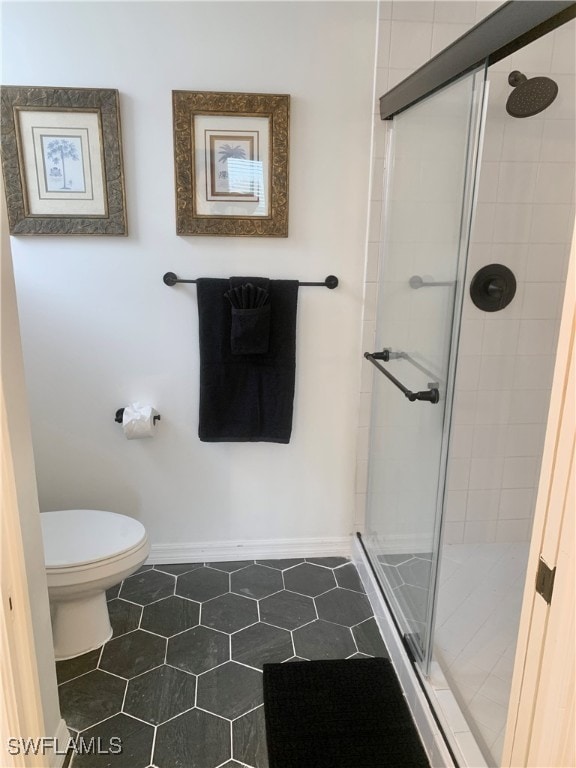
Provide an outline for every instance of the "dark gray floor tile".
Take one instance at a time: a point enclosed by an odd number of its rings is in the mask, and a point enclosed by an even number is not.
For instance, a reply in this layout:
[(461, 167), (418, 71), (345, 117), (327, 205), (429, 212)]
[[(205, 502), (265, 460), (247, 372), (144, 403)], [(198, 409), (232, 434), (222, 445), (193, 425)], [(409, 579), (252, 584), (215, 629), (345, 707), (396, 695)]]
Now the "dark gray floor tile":
[(128, 602), (122, 599), (113, 599), (108, 602), (109, 615), (114, 638), (132, 631), (138, 628), (142, 612), (142, 607), (133, 603)]
[(148, 568), (148, 570), (130, 577), (123, 582), (119, 596), (129, 601), (137, 603), (141, 605), (145, 605), (161, 598), (166, 597), (174, 593), (174, 589), (175, 577)]
[(281, 662), (291, 657), (294, 653), (291, 637), (288, 631), (259, 622), (232, 635), (232, 659), (256, 668), (261, 669), (264, 663), (270, 663)]
[(73, 757), (71, 768), (146, 768), (150, 765), (154, 731), (153, 727), (122, 713), (120, 713), (80, 734), (86, 743), (92, 738), (100, 740), (100, 744), (103, 750), (118, 749), (119, 745), (118, 739), (121, 740), (121, 753), (113, 754), (97, 754), (95, 750), (88, 754), (78, 754)]
[(393, 589), (402, 585), (403, 581), (399, 571), (396, 566), (388, 565), (383, 564), (381, 567), (385, 577), (389, 584)]
[(197, 686), (197, 706), (205, 710), (229, 719), (234, 719), (263, 703), (262, 692), (262, 673), (231, 661), (198, 677)]
[(109, 600), (113, 599), (117, 597), (119, 593), (121, 585), (121, 583), (118, 584), (113, 586), (106, 590), (106, 599)]
[(304, 562), (304, 559), (294, 558), (292, 559), (283, 559), (261, 560), (257, 560), (256, 563), (259, 564), (277, 569), (282, 571)]
[(122, 702), (126, 686), (126, 681), (100, 670), (95, 670), (63, 684), (58, 688), (61, 713), (68, 725), (76, 730), (81, 731), (102, 720), (115, 714), (121, 710)]
[(100, 661), (99, 668), (126, 678), (132, 678), (165, 662), (166, 639), (139, 629), (111, 640), (104, 647)]
[(225, 632), (231, 633), (248, 626), (258, 621), (258, 610), (256, 601), (239, 595), (229, 593), (203, 603), (201, 613), (201, 624)]
[(146, 563), (136, 570), (132, 575), (136, 575), (144, 572), (148, 570), (153, 569), (153, 564), (150, 564)]
[(319, 618), (347, 626), (353, 626), (369, 618), (373, 613), (367, 597), (363, 594), (346, 589), (336, 588), (314, 599)]
[(348, 564), (336, 569), (334, 573), (338, 586), (359, 592), (366, 593), (355, 566), (351, 563)]
[(198, 626), (169, 639), (166, 660), (168, 664), (194, 674), (200, 674), (212, 668), (229, 660), (229, 635), (202, 626)]
[(255, 563), (252, 559), (247, 561), (232, 561), (220, 562), (206, 563), (207, 566), (230, 573), (240, 570)]
[(204, 566), (203, 567), (177, 577), (176, 594), (200, 602), (208, 600), (228, 592), (229, 588), (229, 577), (227, 573)]
[(151, 723), (157, 725), (194, 707), (195, 702), (196, 680), (195, 676), (169, 666), (163, 665), (129, 681), (123, 708), (124, 712)]
[(245, 596), (260, 599), (279, 591), (283, 588), (283, 582), (281, 573), (274, 569), (261, 565), (253, 565), (231, 575), (231, 592)]
[(230, 723), (220, 718), (197, 709), (194, 709), (162, 725), (158, 726), (154, 750), (153, 764), (159, 768), (215, 768), (230, 758)]
[(405, 584), (423, 588), (428, 588), (430, 583), (431, 565), (431, 561), (425, 559), (413, 558), (407, 562), (398, 565), (398, 570)]
[(312, 660), (333, 659), (343, 659), (357, 651), (350, 629), (342, 626), (321, 620), (317, 620), (293, 632), (293, 638), (296, 655)]
[(373, 658), (371, 656), (358, 652), (348, 657), (350, 659), (351, 659)]
[(232, 760), (227, 762), (223, 765), (218, 768), (246, 768), (246, 764), (245, 763), (241, 763), (234, 760)]
[(101, 647), (77, 657), (56, 662), (56, 672), (58, 685), (86, 673), (96, 668), (100, 657)]
[(270, 624), (292, 630), (317, 618), (313, 599), (309, 597), (289, 591), (284, 590), (260, 601), (260, 619)]
[(255, 768), (268, 768), (268, 762), (264, 710), (263, 705), (234, 721), (232, 726), (233, 730), (233, 755), (236, 760), (246, 763)]
[(195, 570), (203, 566), (203, 563), (174, 563), (170, 564), (158, 564), (154, 565), (154, 569), (176, 576)]
[(145, 607), (142, 615), (141, 628), (163, 636), (169, 637), (199, 624), (200, 605), (188, 599), (177, 596), (170, 596)]
[(316, 558), (306, 558), (306, 562), (312, 563), (328, 568), (336, 568), (340, 566), (350, 562), (348, 558), (342, 557), (320, 557)]
[(304, 563), (294, 567), (283, 573), (285, 588), (288, 590), (313, 597), (319, 595), (336, 586), (336, 582), (332, 571), (310, 563)]
[(409, 561), (413, 556), (413, 555), (409, 553), (394, 554), (386, 554), (378, 555), (377, 559), (380, 563), (395, 566), (399, 565), (401, 563)]
[(424, 620), (426, 616), (429, 594), (429, 590), (415, 586), (404, 584), (394, 590), (394, 592), (400, 604), (409, 618), (413, 617), (416, 620)]
[(305, 661), (309, 660), (299, 656), (294, 656), (288, 659), (284, 663), (288, 662), (299, 661)]
[(371, 656), (388, 657), (388, 653), (377, 624), (376, 620), (372, 617), (352, 628), (352, 632), (354, 636), (359, 652)]

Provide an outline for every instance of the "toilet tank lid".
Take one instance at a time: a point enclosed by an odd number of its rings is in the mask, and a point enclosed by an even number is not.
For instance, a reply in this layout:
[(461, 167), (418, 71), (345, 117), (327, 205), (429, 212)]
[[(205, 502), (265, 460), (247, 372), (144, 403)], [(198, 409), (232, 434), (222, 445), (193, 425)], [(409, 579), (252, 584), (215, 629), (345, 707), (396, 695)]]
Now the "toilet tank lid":
[(139, 521), (121, 514), (98, 510), (73, 509), (45, 512), (40, 515), (43, 535), (45, 560), (46, 567), (63, 567), (98, 561), (123, 553), (139, 545), (146, 536), (145, 528)]

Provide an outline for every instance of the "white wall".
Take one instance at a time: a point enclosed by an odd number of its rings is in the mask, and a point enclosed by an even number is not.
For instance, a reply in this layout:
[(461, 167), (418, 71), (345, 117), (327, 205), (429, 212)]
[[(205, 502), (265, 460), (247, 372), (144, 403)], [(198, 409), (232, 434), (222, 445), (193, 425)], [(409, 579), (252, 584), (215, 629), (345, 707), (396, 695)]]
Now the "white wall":
[[(202, 3), (198, 2), (62, 3), (6, 3), (3, 26), (4, 84), (108, 87), (120, 90), (129, 228), (129, 237), (13, 237), (13, 247), (41, 508), (84, 507), (105, 508), (135, 516), (144, 522), (155, 544), (164, 543), (345, 536), (353, 530), (355, 428), (357, 419), (363, 268), (369, 169), (371, 105), (376, 25), (376, 3)], [(201, 443), (197, 436), (198, 394), (197, 299), (194, 286), (165, 287), (160, 278), (169, 269), (184, 277), (224, 277), (239, 273), (317, 281), (335, 273), (341, 281), (339, 289), (302, 288), (299, 297), (294, 426), (290, 445)], [(291, 94), (290, 230), (288, 239), (179, 237), (175, 236), (171, 89), (271, 92)], [(136, 399), (153, 404), (163, 416), (154, 440), (127, 441), (113, 420), (116, 409)]]

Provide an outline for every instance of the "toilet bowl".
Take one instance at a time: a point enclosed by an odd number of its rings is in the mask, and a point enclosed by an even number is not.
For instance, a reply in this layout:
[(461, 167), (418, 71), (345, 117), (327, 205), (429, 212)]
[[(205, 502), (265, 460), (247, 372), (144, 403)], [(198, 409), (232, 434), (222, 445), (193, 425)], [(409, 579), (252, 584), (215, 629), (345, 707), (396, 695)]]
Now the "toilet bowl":
[(145, 528), (139, 521), (121, 514), (104, 511), (83, 509), (46, 512), (41, 514), (44, 549), (55, 656), (59, 660), (75, 657), (99, 647), (112, 637), (105, 591), (136, 571), (146, 560), (150, 547)]

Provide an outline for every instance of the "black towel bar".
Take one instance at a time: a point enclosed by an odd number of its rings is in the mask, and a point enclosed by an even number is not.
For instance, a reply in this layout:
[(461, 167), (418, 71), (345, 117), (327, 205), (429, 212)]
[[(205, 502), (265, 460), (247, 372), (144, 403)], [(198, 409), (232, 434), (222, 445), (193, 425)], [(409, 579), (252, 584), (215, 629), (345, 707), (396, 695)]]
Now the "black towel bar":
[(435, 404), (439, 402), (439, 390), (433, 383), (429, 384), (429, 389), (423, 391), (413, 392), (407, 388), (395, 377), (378, 362), (378, 360), (387, 361), (390, 359), (389, 354), (389, 349), (382, 352), (364, 353), (364, 357), (368, 360), (394, 384), (405, 396), (410, 402), (419, 401), (426, 401)]
[[(407, 361), (420, 370), (421, 372), (434, 379), (437, 378), (437, 374), (431, 371), (422, 365), (407, 353), (402, 351), (394, 352), (390, 348), (386, 348), (380, 353), (373, 353), (376, 359), (380, 359), (386, 362), (397, 359), (402, 359)], [(438, 387), (438, 383), (434, 382), (432, 386)]]
[[(299, 282), (299, 286), (318, 286), (325, 287), (329, 289), (333, 289), (337, 287), (339, 283), (339, 281), (337, 277), (333, 275), (328, 275), (323, 282)], [(179, 279), (176, 274), (172, 272), (166, 272), (163, 277), (163, 282), (168, 286), (172, 286), (178, 283), (196, 283), (196, 279)]]

